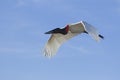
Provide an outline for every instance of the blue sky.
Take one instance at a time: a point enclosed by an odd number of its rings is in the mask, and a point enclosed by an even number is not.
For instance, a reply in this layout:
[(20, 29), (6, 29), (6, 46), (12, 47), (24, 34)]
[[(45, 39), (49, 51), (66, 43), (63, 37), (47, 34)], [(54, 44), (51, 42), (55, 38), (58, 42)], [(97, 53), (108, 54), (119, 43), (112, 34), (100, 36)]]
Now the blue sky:
[[(120, 80), (120, 50), (119, 43), (120, 39), (119, 35), (120, 27), (120, 0), (98, 0), (100, 1), (94, 0), (0, 0), (0, 80)], [(98, 43), (94, 41), (91, 37), (85, 34), (82, 34), (70, 40), (63, 45), (61, 47), (58, 52), (56, 56), (54, 56), (51, 60), (43, 56), (42, 52), (44, 45), (50, 36), (51, 35), (45, 35), (44, 32), (48, 31), (57, 27), (63, 27), (67, 24), (77, 22), (83, 20), (95, 26), (102, 35), (104, 35), (105, 39)]]

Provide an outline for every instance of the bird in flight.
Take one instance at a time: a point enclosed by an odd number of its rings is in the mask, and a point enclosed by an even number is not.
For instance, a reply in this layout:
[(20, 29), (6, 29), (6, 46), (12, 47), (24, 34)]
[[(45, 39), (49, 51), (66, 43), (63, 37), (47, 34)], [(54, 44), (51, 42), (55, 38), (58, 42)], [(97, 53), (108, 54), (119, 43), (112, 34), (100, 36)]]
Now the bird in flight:
[(51, 36), (45, 46), (44, 51), (43, 51), (45, 56), (50, 57), (54, 56), (57, 52), (57, 51), (62, 44), (66, 41), (70, 39), (75, 36), (80, 35), (78, 34), (84, 33), (89, 34), (94, 40), (98, 41), (101, 39), (99, 38), (104, 39), (104, 37), (100, 34), (99, 34), (95, 28), (96, 27), (94, 27), (88, 23), (84, 21), (81, 21), (79, 22), (66, 25), (64, 28), (57, 28), (49, 31), (44, 34), (51, 34)]

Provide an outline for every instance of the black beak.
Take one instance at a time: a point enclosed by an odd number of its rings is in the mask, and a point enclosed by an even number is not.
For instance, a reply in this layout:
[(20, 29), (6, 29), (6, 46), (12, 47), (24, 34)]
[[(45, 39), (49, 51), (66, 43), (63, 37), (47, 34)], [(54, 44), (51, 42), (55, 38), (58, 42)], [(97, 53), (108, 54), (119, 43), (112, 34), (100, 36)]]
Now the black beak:
[(46, 34), (52, 34), (53, 32), (53, 30), (46, 32), (44, 33)]

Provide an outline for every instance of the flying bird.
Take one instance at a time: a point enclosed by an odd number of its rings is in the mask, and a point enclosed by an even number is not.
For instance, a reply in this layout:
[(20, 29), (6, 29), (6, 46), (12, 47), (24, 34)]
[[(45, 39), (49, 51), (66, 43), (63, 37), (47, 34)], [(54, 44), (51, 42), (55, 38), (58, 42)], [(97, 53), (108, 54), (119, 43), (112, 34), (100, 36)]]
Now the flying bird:
[(78, 34), (84, 33), (89, 34), (94, 40), (98, 41), (101, 39), (99, 38), (104, 39), (104, 37), (100, 34), (97, 32), (96, 28), (91, 25), (88, 23), (84, 21), (81, 21), (79, 22), (66, 25), (64, 28), (57, 28), (49, 31), (44, 34), (51, 34), (51, 36), (45, 46), (44, 51), (43, 51), (45, 56), (50, 57), (54, 56), (57, 52), (57, 51), (62, 44), (66, 41), (70, 39), (75, 36), (80, 35)]

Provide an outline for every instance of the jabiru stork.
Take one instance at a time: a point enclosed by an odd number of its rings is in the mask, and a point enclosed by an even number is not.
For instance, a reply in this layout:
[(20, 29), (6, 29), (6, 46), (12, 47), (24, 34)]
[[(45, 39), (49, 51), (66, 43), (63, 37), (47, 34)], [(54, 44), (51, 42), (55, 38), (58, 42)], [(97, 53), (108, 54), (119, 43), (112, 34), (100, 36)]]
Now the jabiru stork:
[(94, 28), (96, 27), (94, 27), (88, 23), (84, 21), (81, 21), (79, 22), (66, 25), (64, 28), (57, 28), (49, 31), (44, 34), (52, 34), (45, 46), (44, 51), (43, 51), (45, 56), (50, 57), (54, 56), (57, 52), (57, 51), (62, 44), (66, 41), (73, 37), (78, 35), (79, 34), (84, 33), (88, 34), (94, 39), (97, 41), (98, 41), (101, 39), (99, 38), (104, 39), (104, 37), (98, 33), (96, 29)]

